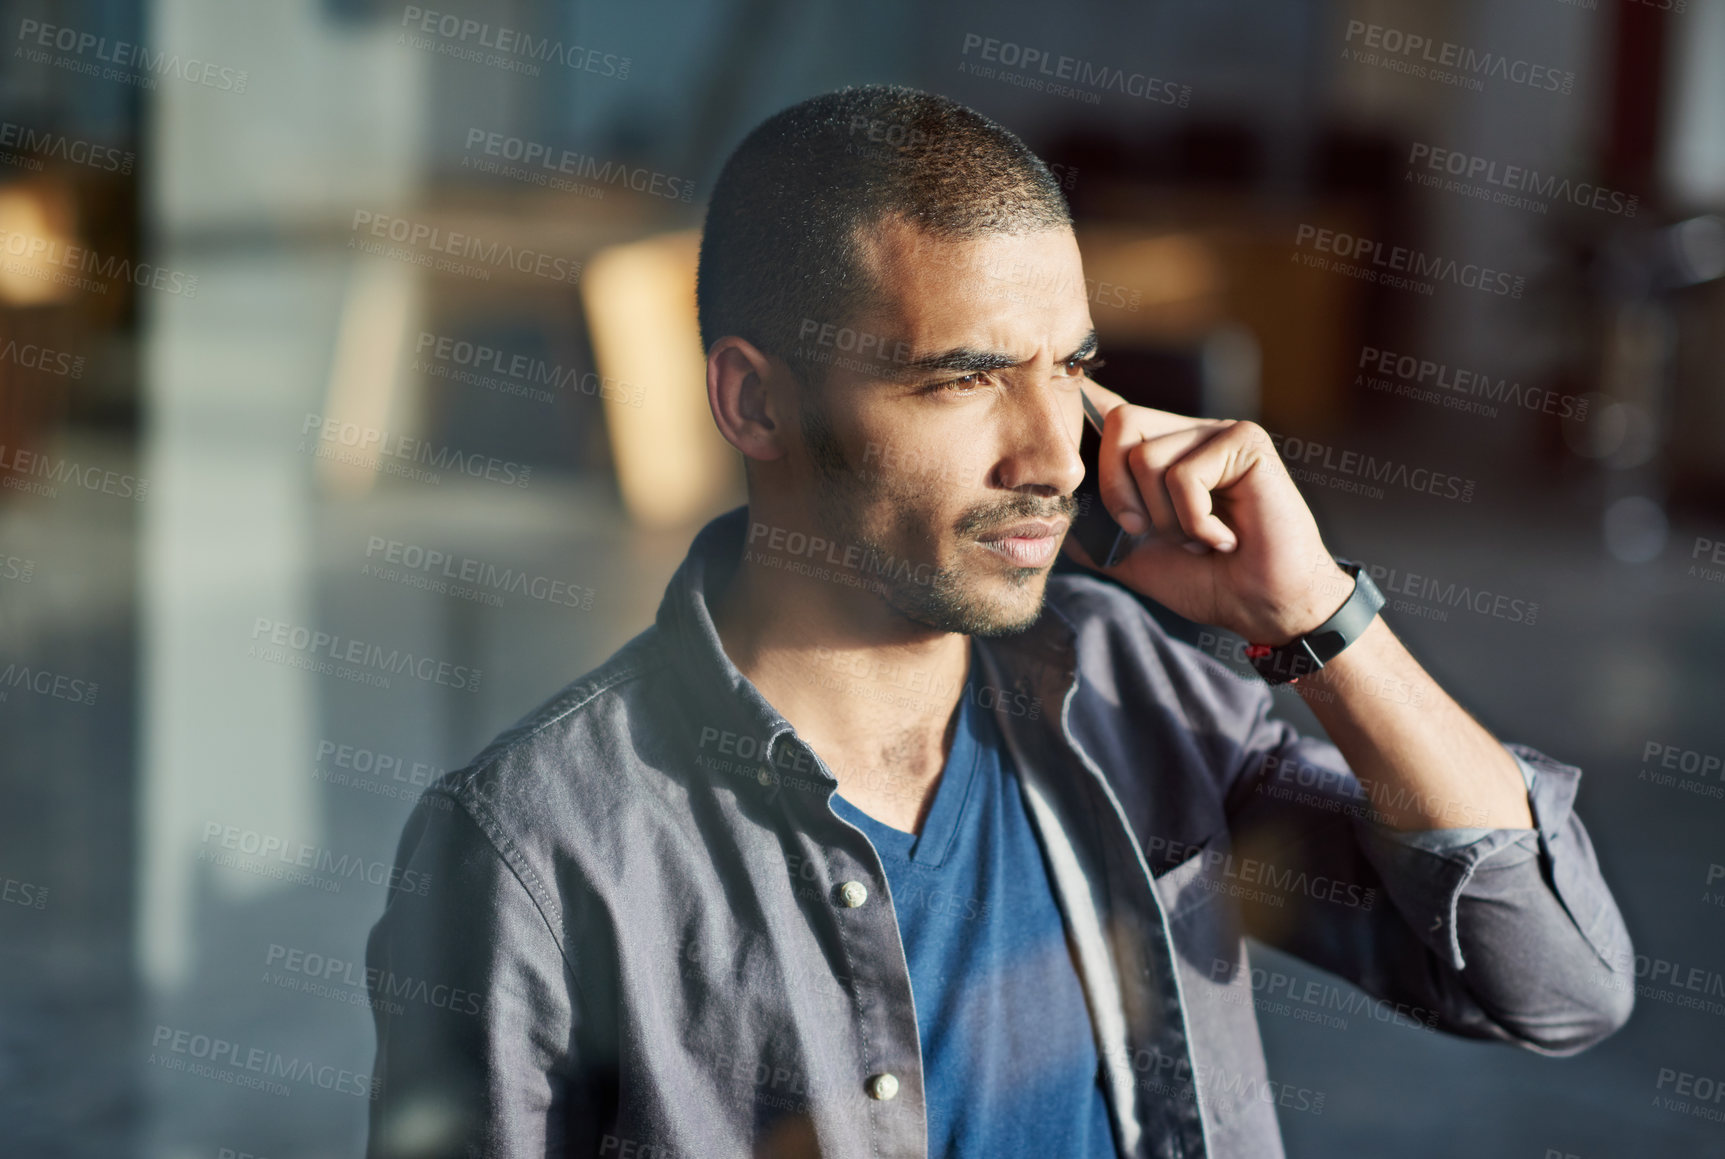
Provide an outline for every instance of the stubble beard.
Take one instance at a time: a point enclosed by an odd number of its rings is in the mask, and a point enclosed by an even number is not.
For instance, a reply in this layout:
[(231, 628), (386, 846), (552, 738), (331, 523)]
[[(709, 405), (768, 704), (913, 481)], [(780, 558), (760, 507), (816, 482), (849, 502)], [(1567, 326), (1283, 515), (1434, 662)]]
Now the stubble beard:
[[(819, 388), (805, 389), (800, 425), (816, 475), (816, 517), (824, 534), (833, 541), (861, 550), (870, 588), (907, 620), (936, 630), (970, 636), (994, 637), (1018, 634), (1038, 620), (1046, 597), (1047, 568), (1012, 568), (1003, 576), (1013, 592), (1035, 588), (1035, 598), (1024, 603), (989, 598), (985, 592), (987, 581), (961, 566), (934, 567), (931, 560), (901, 560), (863, 529), (856, 513), (866, 506), (884, 506), (892, 511), (902, 542), (924, 543), (933, 551), (939, 540), (938, 531), (917, 525), (915, 495), (928, 489), (911, 481), (895, 487), (886, 474), (854, 470), (815, 396)], [(1021, 494), (996, 504), (968, 509), (952, 529), (957, 543), (971, 543), (982, 533), (1022, 518), (1071, 517), (1077, 504), (1071, 495), (1051, 499)]]

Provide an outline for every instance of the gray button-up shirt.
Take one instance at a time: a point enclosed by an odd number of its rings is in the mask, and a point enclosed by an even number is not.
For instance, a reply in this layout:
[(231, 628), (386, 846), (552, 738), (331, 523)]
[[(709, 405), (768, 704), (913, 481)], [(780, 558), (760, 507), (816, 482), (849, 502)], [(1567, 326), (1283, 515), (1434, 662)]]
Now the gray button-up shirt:
[[(708, 608), (744, 551), (745, 511), (707, 525), (669, 586), (653, 626), (425, 792), (408, 821), (396, 860), (434, 883), (426, 894), (393, 889), (367, 948), (378, 1040), (370, 1156), (416, 1155), (558, 1155), (683, 1159), (760, 1155), (916, 1159), (927, 1153), (923, 1068), (908, 971), (887, 878), (871, 841), (832, 811), (830, 770), (724, 654)], [(1334, 747), (1269, 718), (1270, 691), (1168, 635), (1127, 592), (1087, 576), (1053, 575), (1041, 620), (1020, 635), (977, 641), (983, 704), (996, 713), (1045, 855), (1089, 1008), (1121, 1155), (1261, 1159), (1282, 1155), (1275, 1106), (1310, 1110), (1311, 1090), (1267, 1076), (1244, 937), (1251, 935), (1345, 978), (1389, 1005), (1369, 1007), (1378, 1016), (1562, 1055), (1588, 1047), (1624, 1023), (1634, 1002), (1629, 938), (1573, 804), (1579, 770), (1517, 745), (1536, 829), (1391, 832), (1368, 815), (1386, 787), (1362, 785)], [(391, 1000), (408, 992), (464, 996), (460, 1002)]]

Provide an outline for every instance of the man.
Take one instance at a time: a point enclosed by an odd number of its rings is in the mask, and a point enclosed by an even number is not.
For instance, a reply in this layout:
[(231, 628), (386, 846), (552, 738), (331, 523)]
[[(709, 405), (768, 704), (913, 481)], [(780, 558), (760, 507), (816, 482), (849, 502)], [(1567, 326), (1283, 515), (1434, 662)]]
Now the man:
[[(701, 531), (648, 630), (429, 790), (407, 825), (397, 860), (433, 880), (427, 895), (394, 890), (367, 950), (374, 981), (412, 975), (479, 997), (477, 1005), (380, 1004), (371, 1154), (674, 1156), (1273, 1156), (1281, 1153), (1275, 1110), (1312, 1094), (1267, 1078), (1243, 936), (1285, 948), (1383, 998), (1398, 1021), (1565, 1055), (1602, 1039), (1629, 1016), (1628, 937), (1572, 806), (1579, 769), (1495, 740), (1438, 688), (1375, 615), (1370, 586), (1334, 560), (1265, 433), (1252, 423), (1195, 420), (1129, 405), (1088, 378), (1097, 348), (1080, 258), (1058, 182), (1013, 135), (967, 108), (908, 89), (869, 87), (815, 97), (764, 122), (736, 149), (715, 186), (702, 244), (698, 296), (713, 419), (746, 460), (750, 503)], [(1139, 540), (1111, 577), (1189, 619), (1239, 633), (1276, 669), (1307, 642), (1298, 684), (1334, 744), (1268, 719), (1269, 688), (1170, 638), (1125, 589), (1085, 575), (1049, 574), (1077, 506), (1082, 391), (1106, 412), (1099, 473), (1104, 504)]]

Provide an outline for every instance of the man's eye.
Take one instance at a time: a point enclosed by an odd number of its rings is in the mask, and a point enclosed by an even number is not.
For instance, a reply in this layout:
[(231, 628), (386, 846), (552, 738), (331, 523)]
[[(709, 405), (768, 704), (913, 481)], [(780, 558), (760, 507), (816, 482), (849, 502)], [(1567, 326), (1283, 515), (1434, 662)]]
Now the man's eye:
[(1063, 364), (1070, 375), (1088, 375), (1106, 364), (1103, 359), (1096, 357), (1074, 357), (1067, 360)]
[(952, 393), (967, 393), (974, 389), (982, 384), (982, 375), (978, 373), (971, 373), (937, 384), (935, 389)]

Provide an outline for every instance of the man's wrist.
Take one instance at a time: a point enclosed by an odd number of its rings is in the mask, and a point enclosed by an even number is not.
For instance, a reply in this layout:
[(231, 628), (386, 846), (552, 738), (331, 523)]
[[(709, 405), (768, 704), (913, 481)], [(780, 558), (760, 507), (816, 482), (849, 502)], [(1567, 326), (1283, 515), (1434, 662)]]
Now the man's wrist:
[(1355, 577), (1333, 559), (1327, 559), (1328, 570), (1321, 565), (1314, 567), (1314, 579), (1307, 587), (1299, 604), (1287, 610), (1282, 618), (1282, 624), (1272, 637), (1254, 641), (1281, 647), (1315, 630), (1337, 613), (1351, 597), (1355, 586)]
[(1309, 628), (1295, 633), (1282, 642), (1251, 641), (1246, 654), (1255, 670), (1271, 684), (1292, 683), (1321, 669), (1342, 653), (1377, 621), (1384, 598), (1360, 563), (1335, 559), (1334, 564), (1346, 577), (1351, 589), (1340, 605)]

